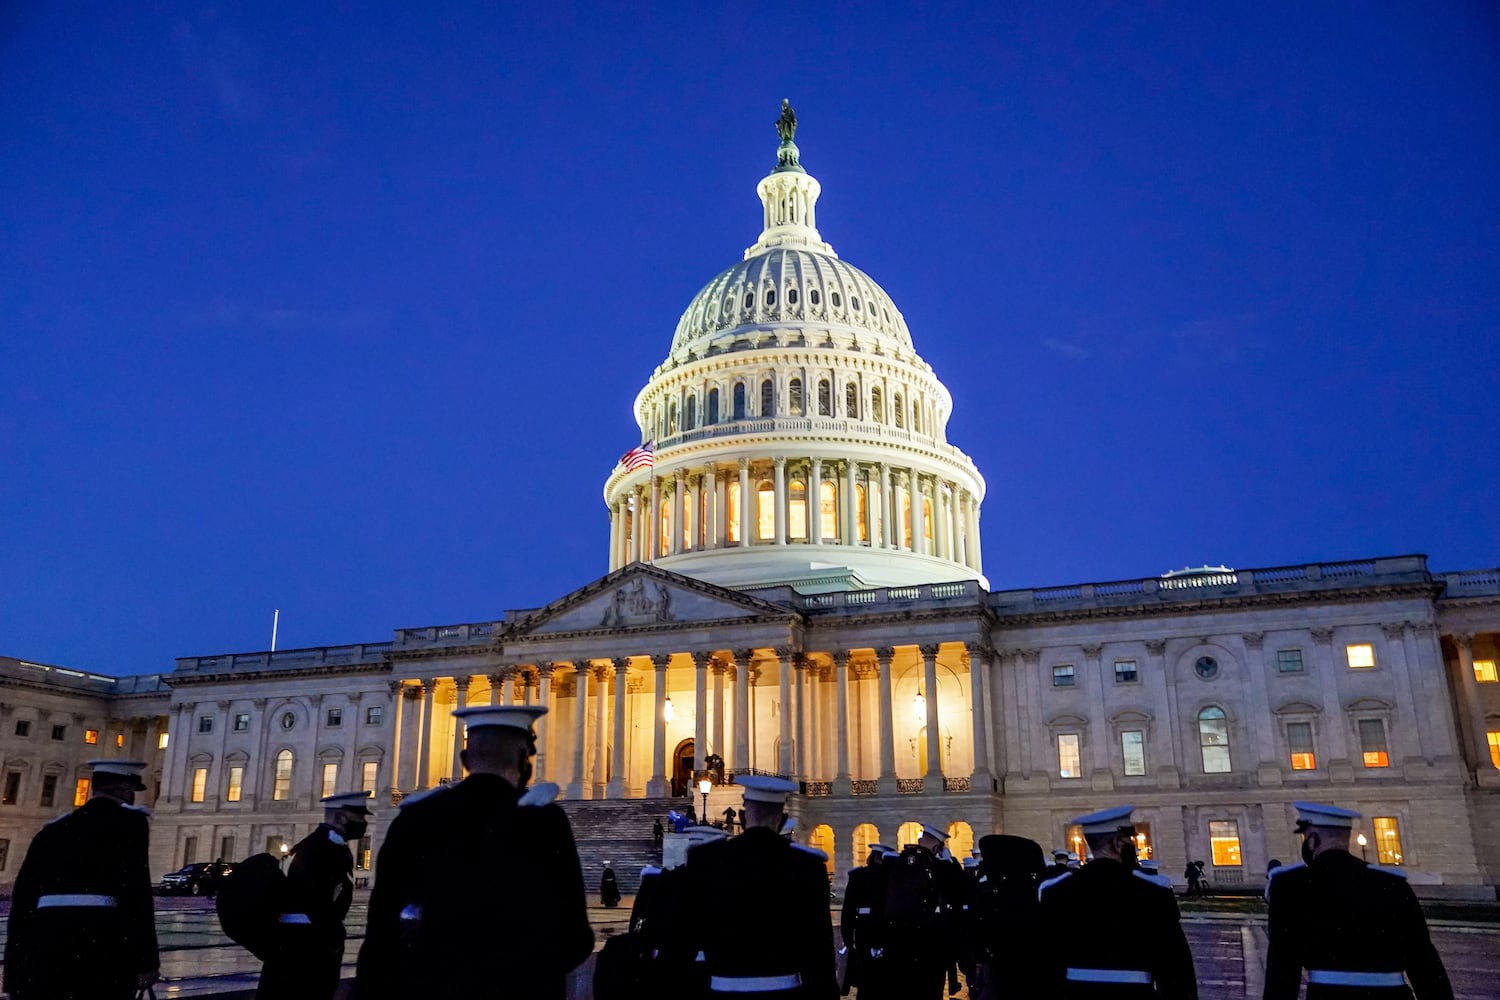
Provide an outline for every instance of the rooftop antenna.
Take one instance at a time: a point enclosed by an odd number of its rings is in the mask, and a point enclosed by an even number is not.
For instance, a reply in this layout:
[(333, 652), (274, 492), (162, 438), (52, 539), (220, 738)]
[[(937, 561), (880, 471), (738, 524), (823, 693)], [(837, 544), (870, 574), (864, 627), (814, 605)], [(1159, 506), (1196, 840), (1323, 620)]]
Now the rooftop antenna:
[(279, 609), (275, 609), (273, 613), (273, 629), (270, 650), (273, 653), (276, 649), (277, 633), (279, 622)]

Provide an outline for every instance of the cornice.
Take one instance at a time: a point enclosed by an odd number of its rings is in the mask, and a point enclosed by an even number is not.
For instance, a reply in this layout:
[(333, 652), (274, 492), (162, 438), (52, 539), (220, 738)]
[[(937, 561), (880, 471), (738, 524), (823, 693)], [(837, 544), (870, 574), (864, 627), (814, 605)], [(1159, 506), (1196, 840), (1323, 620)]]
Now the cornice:
[(240, 683), (253, 680), (271, 680), (285, 678), (304, 680), (319, 677), (360, 676), (390, 673), (391, 665), (389, 659), (362, 664), (346, 664), (322, 667), (306, 666), (261, 671), (229, 672), (202, 675), (164, 676), (162, 681), (173, 688), (217, 684)]
[(443, 659), (461, 656), (488, 656), (498, 652), (498, 644), (493, 641), (478, 645), (460, 645), (421, 647), (388, 651), (387, 656), (391, 663), (409, 661), (415, 659)]

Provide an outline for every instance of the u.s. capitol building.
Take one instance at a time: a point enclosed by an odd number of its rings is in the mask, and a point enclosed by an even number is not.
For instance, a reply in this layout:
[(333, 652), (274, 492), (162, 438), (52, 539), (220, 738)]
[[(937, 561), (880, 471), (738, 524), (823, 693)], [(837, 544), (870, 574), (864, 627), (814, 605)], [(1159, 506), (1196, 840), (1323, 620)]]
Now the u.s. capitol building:
[[(1210, 567), (1130, 580), (992, 593), (984, 576), (979, 524), (986, 483), (968, 456), (945, 437), (954, 399), (919, 353), (899, 308), (874, 280), (836, 254), (817, 229), (818, 181), (805, 171), (786, 118), (776, 168), (758, 184), (764, 228), (741, 260), (711, 279), (691, 301), (634, 406), (643, 445), (606, 477), (608, 574), (547, 604), (479, 622), (398, 629), (390, 640), (332, 647), (185, 657), (163, 676), (116, 678), (0, 657), (0, 882), (9, 882), (36, 827), (87, 794), (86, 759), (114, 754), (152, 760), (153, 872), (292, 844), (321, 818), (316, 800), (337, 791), (371, 789), (385, 815), (403, 796), (460, 778), (461, 733), (448, 713), (461, 705), (526, 701), (550, 708), (538, 727), (537, 778), (559, 782), (568, 801), (603, 800), (634, 816), (701, 801), (697, 780), (711, 776), (710, 814), (738, 803), (731, 776), (750, 769), (795, 777), (799, 838), (826, 849), (836, 878), (863, 859), (867, 843), (910, 839), (907, 824), (948, 824), (956, 854), (991, 830), (1031, 837), (1047, 848), (1080, 848), (1067, 818), (1114, 804), (1135, 803), (1141, 846), (1170, 872), (1203, 858), (1216, 885), (1259, 885), (1269, 859), (1297, 857), (1291, 800), (1313, 798), (1360, 809), (1368, 859), (1403, 866), (1420, 893), (1493, 898), (1500, 870), (1500, 571), (1433, 572), (1421, 555), (1257, 569)], [(369, 866), (381, 837), (380, 815), (358, 860)]]

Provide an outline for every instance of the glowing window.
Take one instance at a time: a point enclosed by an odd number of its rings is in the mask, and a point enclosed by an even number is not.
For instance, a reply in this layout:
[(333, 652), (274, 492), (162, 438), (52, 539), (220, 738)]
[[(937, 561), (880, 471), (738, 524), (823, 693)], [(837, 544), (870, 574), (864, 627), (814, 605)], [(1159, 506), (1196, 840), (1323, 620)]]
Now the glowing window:
[(1114, 671), (1116, 683), (1135, 683), (1138, 679), (1137, 660), (1114, 660)]
[(115, 735), (115, 743), (116, 747), (122, 749), (124, 746), (124, 734), (122, 732)]
[(1379, 719), (1360, 719), (1358, 723), (1358, 732), (1364, 766), (1368, 768), (1381, 768), (1389, 766), (1387, 738), (1384, 722)]
[(879, 829), (870, 823), (862, 823), (855, 827), (853, 834), (853, 856), (856, 867), (864, 866), (868, 860), (870, 845), (880, 842)]
[(1373, 646), (1367, 643), (1346, 645), (1346, 656), (1349, 669), (1368, 669), (1375, 667), (1375, 660)]
[(762, 381), (760, 389), (760, 416), (765, 417), (774, 416), (774, 385), (770, 378)]
[(169, 734), (166, 732), (161, 732), (158, 737), (158, 749), (166, 749), (168, 746)]
[(193, 773), (191, 791), (191, 801), (195, 803), (202, 803), (205, 798), (206, 784), (208, 771), (207, 767), (199, 767), (194, 769)]
[(869, 527), (867, 517), (867, 509), (866, 488), (864, 484), (856, 482), (855, 489), (856, 513), (856, 537), (858, 542), (869, 542)]
[(376, 790), (376, 786), (378, 775), (378, 761), (367, 761), (362, 764), (361, 790), (373, 794)]
[(661, 504), (658, 519), (657, 555), (662, 555), (668, 552), (670, 541), (670, 506), (665, 502)]
[(1277, 673), (1297, 673), (1302, 672), (1304, 668), (1302, 649), (1285, 649), (1277, 651)]
[(685, 548), (692, 544), (695, 520), (693, 514), (692, 492), (684, 488), (680, 495), (680, 502), (682, 506), (679, 516), (681, 531), (681, 543)]
[(226, 802), (241, 802), (243, 786), (244, 767), (236, 765), (228, 768), (228, 779), (226, 791)]
[(895, 846), (899, 849), (903, 849), (907, 846), (917, 843), (923, 828), (922, 824), (914, 821), (909, 821), (900, 825)]
[(831, 391), (831, 382), (826, 379), (819, 379), (817, 391), (818, 407), (818, 414), (824, 416), (832, 416)]
[(1497, 683), (1497, 670), (1496, 661), (1492, 659), (1474, 660), (1474, 669), (1476, 680), (1481, 683)]
[(894, 540), (899, 548), (912, 549), (912, 540), (910, 536), (911, 512), (911, 496), (910, 489), (900, 490), (901, 498), (901, 516), (899, 522), (893, 526)]
[(1078, 734), (1059, 734), (1057, 738), (1059, 769), (1059, 776), (1063, 778), (1076, 778), (1081, 777), (1080, 761), (1080, 738)]
[(1059, 664), (1052, 668), (1053, 685), (1057, 687), (1074, 686), (1076, 678), (1074, 664)]
[(1492, 763), (1497, 769), (1500, 769), (1500, 731), (1488, 731), (1486, 735), (1491, 755)]
[(81, 806), (87, 803), (90, 792), (90, 778), (77, 778), (75, 785), (74, 807)]
[(904, 428), (905, 424), (905, 418), (902, 397), (900, 393), (896, 393), (893, 398), (893, 414), (896, 428)]
[(800, 416), (804, 414), (803, 384), (801, 378), (791, 378), (788, 387), (790, 414)]
[(281, 801), (289, 798), (290, 789), (292, 778), (294, 760), (292, 751), (288, 749), (279, 752), (275, 758), (273, 786), (273, 800)]
[(830, 481), (824, 481), (820, 488), (820, 531), (823, 539), (838, 539), (837, 493), (836, 485)]
[(88, 745), (94, 745), (98, 743), (99, 733), (98, 729), (86, 729), (84, 734), (85, 738), (85, 743)]
[(1373, 817), (1373, 824), (1377, 851), (1378, 863), (1385, 865), (1401, 865), (1403, 861), (1402, 847), (1397, 817)]
[(731, 543), (737, 544), (740, 540), (741, 522), (741, 499), (739, 482), (731, 482), (727, 488), (727, 540)]
[(1224, 711), (1217, 707), (1211, 706), (1200, 711), (1198, 719), (1201, 755), (1204, 773), (1226, 773), (1231, 771), (1228, 722)]
[(807, 536), (807, 494), (805, 484), (799, 480), (792, 480), (789, 485), (789, 538), (806, 540)]
[(882, 400), (882, 393), (880, 387), (876, 387), (871, 390), (871, 419), (878, 423), (884, 423)]
[(926, 551), (931, 552), (934, 544), (934, 520), (931, 500), (924, 495), (921, 502), (923, 517), (923, 531)]
[(1124, 774), (1128, 776), (1144, 775), (1146, 771), (1145, 764), (1143, 731), (1122, 731), (1121, 736), (1122, 751), (1124, 764)]
[(1286, 730), (1292, 770), (1314, 770), (1316, 766), (1311, 723), (1302, 722), (1300, 723), (1287, 723)]
[(852, 418), (858, 418), (859, 413), (858, 400), (858, 390), (857, 386), (854, 382), (850, 382), (846, 385), (845, 398), (845, 412), (847, 417)]
[(1233, 821), (1209, 821), (1209, 829), (1212, 863), (1216, 866), (1238, 866), (1243, 865), (1237, 823)]
[(338, 767), (337, 763), (325, 763), (322, 767), (322, 773), (320, 797), (328, 797), (336, 793)]
[(773, 483), (763, 480), (759, 485), (757, 492), (757, 538), (762, 541), (772, 540), (775, 536), (775, 495)]

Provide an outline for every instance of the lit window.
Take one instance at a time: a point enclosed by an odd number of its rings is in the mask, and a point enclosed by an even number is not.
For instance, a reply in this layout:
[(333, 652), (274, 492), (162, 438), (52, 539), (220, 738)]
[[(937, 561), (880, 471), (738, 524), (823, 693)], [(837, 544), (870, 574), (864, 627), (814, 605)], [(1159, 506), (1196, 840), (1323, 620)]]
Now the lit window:
[(1368, 768), (1389, 767), (1387, 739), (1384, 722), (1378, 719), (1363, 719), (1358, 721), (1358, 729), (1364, 766)]
[(757, 492), (757, 536), (761, 541), (772, 540), (775, 536), (775, 496), (773, 483), (763, 480), (759, 485)]
[(338, 765), (334, 763), (326, 763), (322, 766), (321, 797), (325, 798), (334, 795), (336, 792)]
[(1346, 657), (1349, 668), (1354, 669), (1368, 669), (1375, 667), (1375, 661), (1373, 645), (1366, 643), (1346, 645)]
[(1137, 681), (1138, 677), (1137, 661), (1133, 660), (1115, 660), (1114, 665), (1115, 679), (1116, 683), (1132, 683)]
[(124, 734), (122, 732), (115, 735), (115, 744), (117, 748), (123, 749), (124, 745)]
[(1063, 778), (1076, 778), (1081, 777), (1080, 763), (1080, 737), (1076, 734), (1060, 734), (1058, 738), (1059, 775)]
[(1292, 770), (1314, 770), (1316, 766), (1313, 745), (1311, 723), (1287, 723), (1286, 732), (1289, 748)]
[(822, 537), (826, 539), (836, 539), (838, 535), (838, 520), (836, 486), (832, 481), (824, 481), (820, 488), (820, 527)]
[(1492, 659), (1474, 660), (1474, 669), (1476, 680), (1481, 683), (1496, 683), (1498, 679), (1496, 661)]
[(383, 721), (383, 706), (371, 706), (367, 708), (365, 720), (367, 725), (380, 725)]
[(1053, 685), (1057, 687), (1073, 686), (1075, 682), (1074, 664), (1059, 664), (1052, 668)]
[(228, 783), (226, 793), (226, 801), (231, 802), (241, 801), (244, 770), (244, 766), (233, 766), (229, 767)]
[(878, 423), (884, 423), (882, 400), (882, 393), (880, 387), (876, 387), (871, 390), (871, 419)]
[(169, 736), (167, 732), (161, 732), (158, 737), (158, 749), (164, 749), (168, 748)]
[(85, 743), (88, 745), (94, 745), (98, 743), (99, 737), (99, 731), (96, 729), (85, 729)]
[(15, 805), (18, 801), (22, 775), (16, 771), (11, 771), (6, 774), (3, 793), (0, 793), (0, 804), (7, 805)]
[(1277, 651), (1277, 673), (1298, 673), (1304, 671), (1302, 649), (1284, 649)]
[(738, 544), (740, 540), (741, 515), (740, 488), (738, 482), (733, 482), (728, 485), (727, 496), (727, 528), (728, 542)]
[(807, 536), (807, 504), (806, 485), (800, 480), (792, 480), (788, 485), (789, 515), (788, 535), (790, 539), (798, 539), (805, 540)]
[(1402, 865), (1403, 857), (1398, 820), (1394, 817), (1373, 817), (1373, 824), (1377, 851), (1378, 863), (1385, 865)]
[(193, 773), (191, 791), (191, 802), (199, 803), (204, 802), (208, 769), (205, 767), (199, 767), (194, 769)]
[(856, 511), (856, 522), (855, 537), (858, 542), (869, 542), (869, 526), (867, 517), (868, 513), (865, 484), (857, 483), (855, 487)]
[(74, 807), (85, 805), (89, 798), (91, 783), (89, 778), (77, 778), (75, 785)]
[(325, 723), (327, 728), (337, 728), (342, 726), (342, 709), (338, 708), (332, 708), (327, 710)]
[(212, 716), (199, 716), (197, 731), (201, 734), (212, 733), (214, 720)]
[(1209, 828), (1212, 862), (1215, 866), (1241, 866), (1242, 860), (1237, 823), (1233, 821), (1209, 821)]
[(817, 393), (818, 403), (818, 415), (823, 416), (832, 416), (832, 393), (831, 383), (826, 379), (820, 379), (818, 385)]
[(932, 501), (924, 495), (921, 501), (923, 520), (923, 531), (925, 550), (930, 553), (933, 551), (934, 541), (934, 523)]
[(790, 414), (798, 416), (804, 415), (803, 384), (800, 378), (792, 378), (789, 383), (789, 402)]
[(275, 758), (273, 793), (273, 799), (279, 801), (288, 799), (291, 785), (294, 759), (291, 750), (281, 750)]
[(1200, 737), (1200, 746), (1204, 773), (1227, 773), (1231, 771), (1228, 722), (1223, 710), (1217, 707), (1211, 706), (1199, 712), (1198, 722)]
[(375, 793), (378, 774), (378, 762), (372, 761), (362, 763), (361, 790), (370, 793)]
[(1500, 732), (1494, 731), (1490, 731), (1486, 734), (1493, 764), (1496, 768), (1500, 768)]
[(250, 713), (237, 713), (234, 718), (234, 731), (239, 732), (248, 731), (250, 722)]
[(1124, 763), (1124, 774), (1128, 776), (1141, 775), (1146, 773), (1143, 731), (1123, 731), (1121, 735), (1122, 751)]

